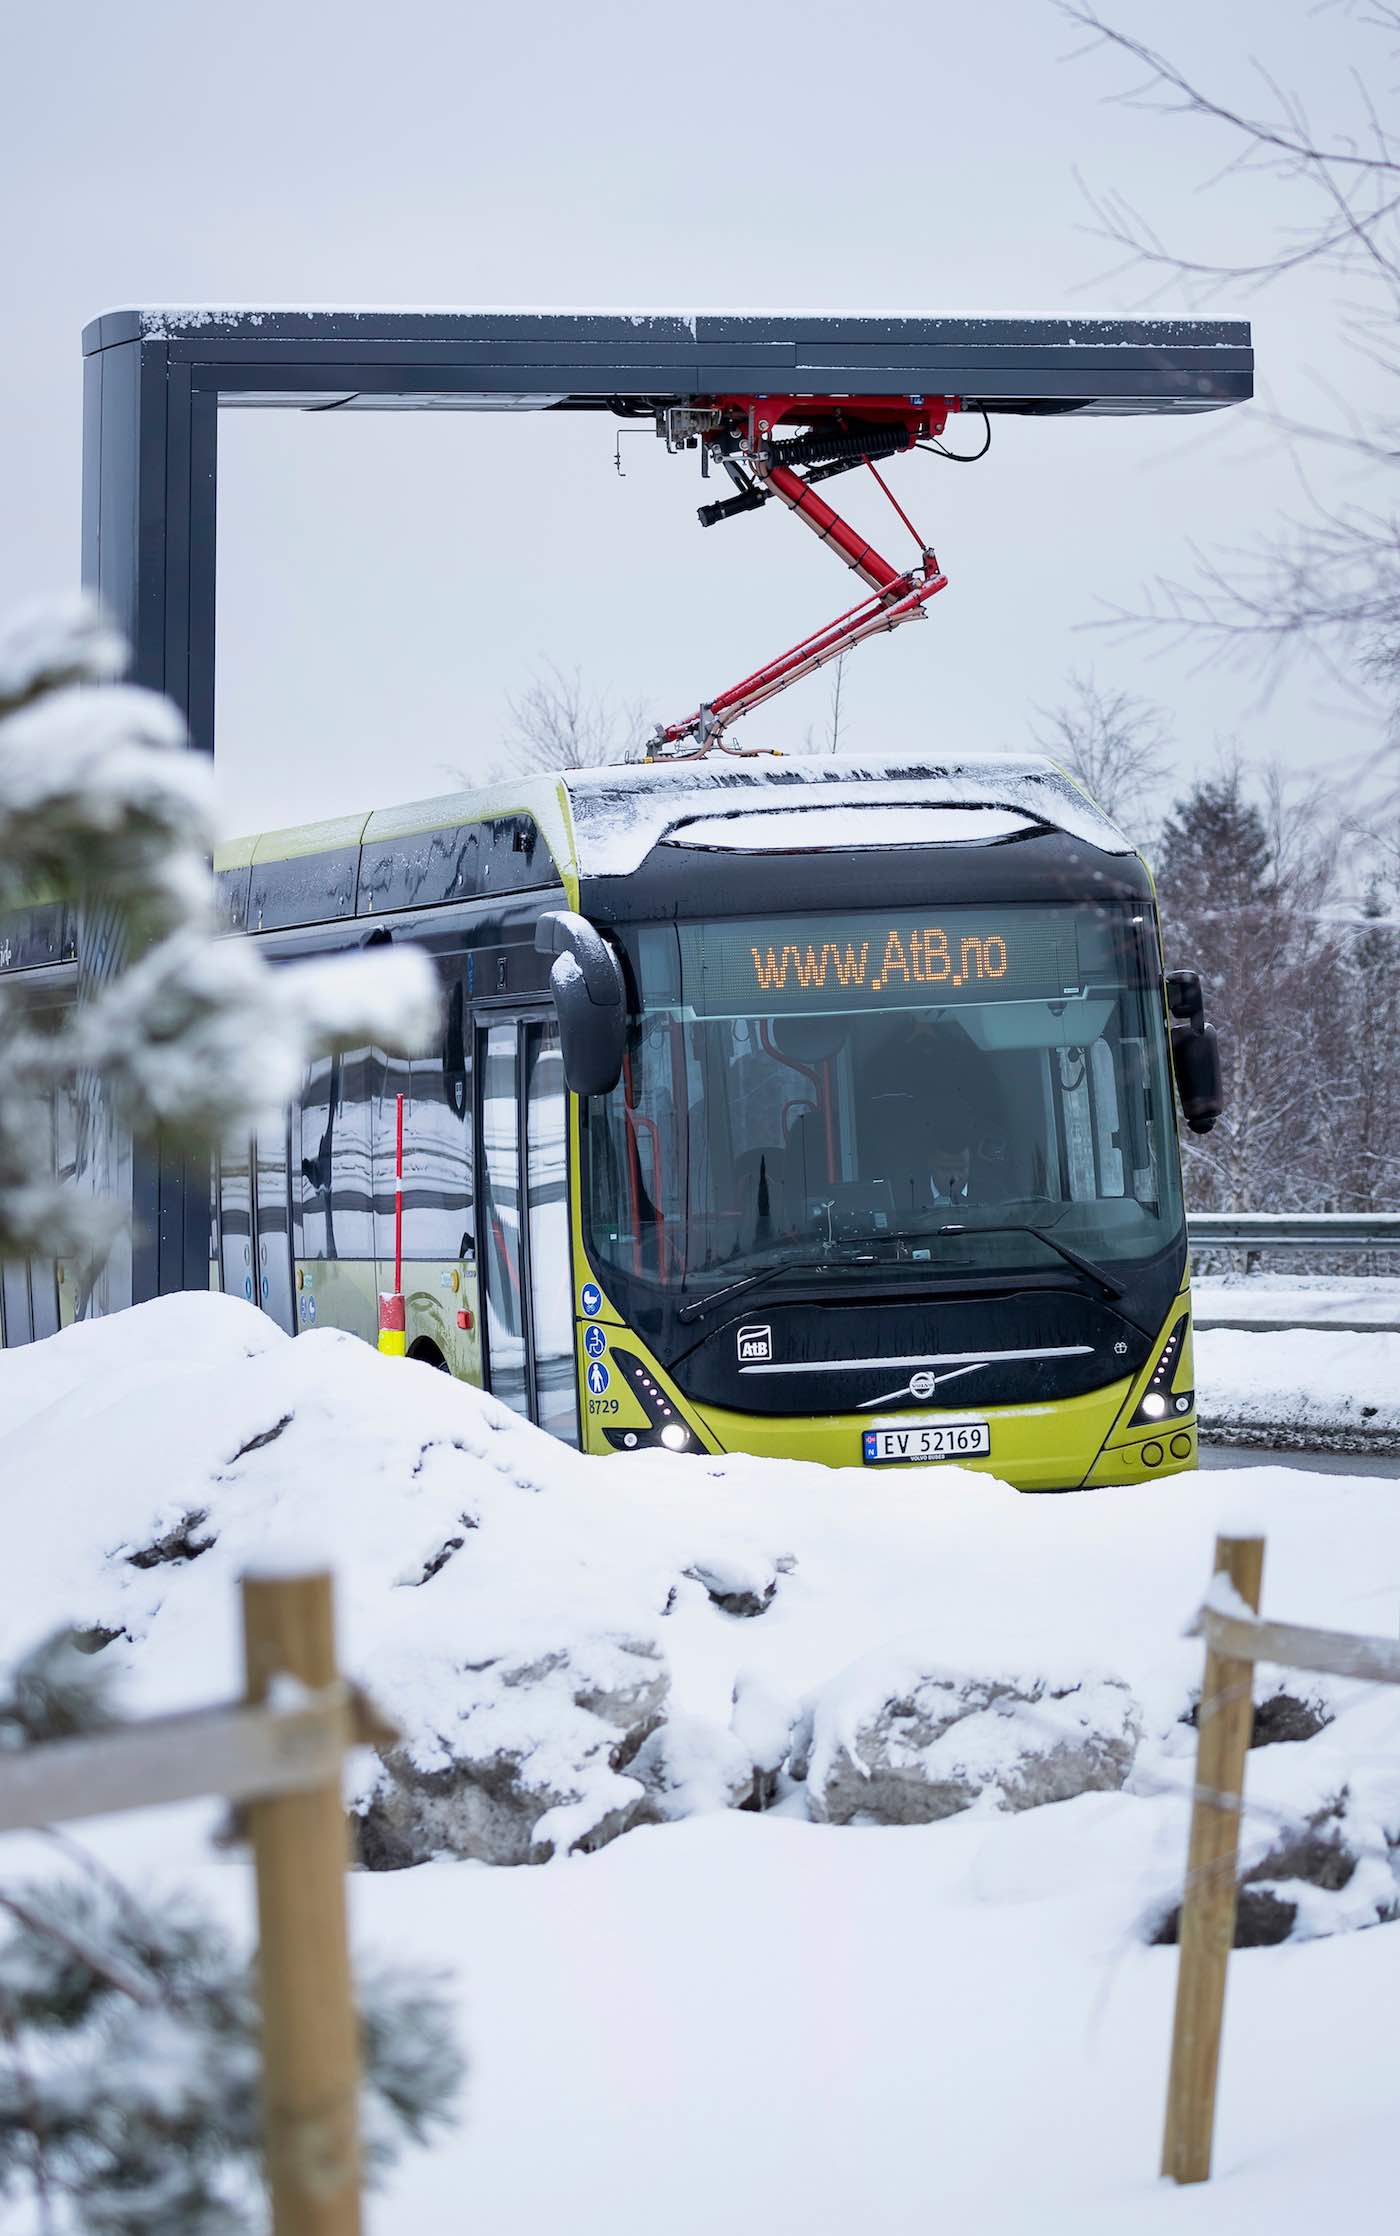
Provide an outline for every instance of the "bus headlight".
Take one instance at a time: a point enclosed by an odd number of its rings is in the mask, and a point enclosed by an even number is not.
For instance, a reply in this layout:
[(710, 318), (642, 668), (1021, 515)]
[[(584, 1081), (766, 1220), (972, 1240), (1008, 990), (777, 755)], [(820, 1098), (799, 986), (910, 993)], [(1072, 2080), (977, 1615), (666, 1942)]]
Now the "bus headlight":
[(1154, 1425), (1170, 1417), (1190, 1414), (1194, 1404), (1194, 1390), (1173, 1392), (1171, 1384), (1183, 1350), (1188, 1322), (1184, 1316), (1173, 1325), (1154, 1367), (1147, 1386), (1131, 1418), (1130, 1427)]
[(615, 1449), (632, 1450), (661, 1446), (676, 1453), (688, 1449), (695, 1440), (691, 1429), (677, 1417), (677, 1408), (646, 1365), (632, 1353), (614, 1346), (612, 1353), (613, 1368), (646, 1415), (648, 1427), (627, 1430), (603, 1428), (604, 1439)]

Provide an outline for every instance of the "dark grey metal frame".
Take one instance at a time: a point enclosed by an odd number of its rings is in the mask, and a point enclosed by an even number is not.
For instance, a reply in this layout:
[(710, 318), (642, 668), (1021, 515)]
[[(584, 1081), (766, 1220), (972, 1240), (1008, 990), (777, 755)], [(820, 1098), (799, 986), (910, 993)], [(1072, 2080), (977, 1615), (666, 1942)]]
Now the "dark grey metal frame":
[[(501, 408), (638, 411), (728, 394), (952, 396), (987, 412), (1082, 414), (1201, 411), (1249, 398), (1254, 367), (1248, 324), (1227, 321), (961, 320), (843, 317), (131, 309), (103, 314), (85, 329), (82, 580), (100, 594), (131, 642), (134, 680), (167, 693), (184, 711), (196, 749), (214, 751), (218, 411), (228, 407), (320, 410)], [(186, 1163), (139, 1150), (132, 1163), (133, 1246), (130, 1270), (110, 1271), (96, 1298), (107, 1307), (208, 1281), (208, 1178)]]

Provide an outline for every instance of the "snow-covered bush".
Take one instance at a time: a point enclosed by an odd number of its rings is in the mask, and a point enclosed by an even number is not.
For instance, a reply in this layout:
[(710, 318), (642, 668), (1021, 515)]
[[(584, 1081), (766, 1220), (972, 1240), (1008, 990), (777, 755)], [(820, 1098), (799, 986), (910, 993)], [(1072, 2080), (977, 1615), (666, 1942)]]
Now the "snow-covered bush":
[[(262, 2236), (267, 2222), (261, 2175), (260, 2016), (254, 1968), (213, 1918), (187, 1899), (143, 1900), (65, 1840), (63, 1875), (40, 1883), (0, 1888), (0, 1910), (13, 1925), (0, 1947), (0, 2197), (24, 2194), (37, 2201), (45, 2236)], [(463, 2072), (442, 1987), (410, 1968), (370, 1965), (357, 1981), (363, 2065), (362, 2120), (366, 2166), (372, 2177), (449, 2115)], [(62, 1632), (38, 1643), (0, 1682), (0, 1750), (14, 1749), (105, 1727), (115, 1719), (111, 1665)]]
[(27, 1012), (17, 986), (0, 985), (0, 1254), (96, 1256), (117, 1229), (119, 1208), (54, 1176), (51, 1113), (55, 1093), (82, 1076), (133, 1133), (199, 1151), (279, 1114), (297, 1091), (310, 1056), (372, 1041), (411, 1053), (432, 1035), (437, 999), (428, 963), (415, 952), (387, 952), (273, 970), (248, 942), (220, 939), (209, 863), (213, 842), (213, 771), (205, 756), (189, 752), (183, 721), (168, 700), (115, 680), (125, 664), (125, 646), (89, 600), (22, 612), (0, 628), (0, 911), (58, 900), (82, 911), (93, 952), (85, 954), (84, 1000), (57, 1017)]
[[(177, 711), (157, 695), (117, 683), (126, 649), (89, 601), (22, 615), (0, 630), (0, 911), (62, 902), (82, 917), (83, 999), (60, 1011), (35, 1011), (17, 980), (0, 985), (0, 1258), (31, 1251), (97, 1261), (118, 1229), (120, 1207), (54, 1173), (53, 1108), (81, 1080), (132, 1134), (198, 1153), (282, 1113), (313, 1055), (373, 1040), (411, 1052), (432, 1034), (437, 1000), (429, 964), (414, 952), (272, 969), (248, 942), (219, 938), (210, 861), (213, 839), (212, 767), (190, 751)], [(49, 2229), (212, 2236), (266, 2225), (256, 2170), (257, 2005), (247, 1967), (208, 1919), (177, 1907), (153, 1914), (107, 1882), (64, 1882), (0, 1896), (18, 1928), (0, 1955), (0, 2191), (28, 2183)], [(456, 2078), (445, 2018), (421, 1982), (405, 1982), (364, 2005), (369, 2137), (381, 2156), (442, 2109)], [(0, 1750), (94, 1726), (108, 1716), (108, 1663), (50, 1640), (21, 1664), (0, 1697)], [(199, 1549), (192, 1510), (134, 1557), (159, 1565)], [(89, 1647), (110, 1641), (101, 1621), (86, 1628)]]
[[(254, 1969), (209, 1914), (187, 1900), (150, 1906), (105, 1877), (71, 1876), (0, 1894), (17, 1927), (0, 1948), (0, 2195), (29, 2194), (45, 2206), (44, 2228), (60, 2236), (262, 2236), (267, 2224), (261, 2172), (260, 2019)], [(417, 1969), (371, 1969), (358, 1983), (363, 2070), (362, 2131), (370, 2179), (448, 2116), (462, 2076), (451, 2015), (440, 1988)]]

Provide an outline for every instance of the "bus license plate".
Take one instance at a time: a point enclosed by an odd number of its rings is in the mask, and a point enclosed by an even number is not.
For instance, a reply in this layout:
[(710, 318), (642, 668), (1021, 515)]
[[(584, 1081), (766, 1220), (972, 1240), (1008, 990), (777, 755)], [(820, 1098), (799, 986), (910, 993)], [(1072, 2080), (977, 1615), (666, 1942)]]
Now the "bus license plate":
[(990, 1430), (987, 1420), (944, 1421), (906, 1424), (899, 1427), (868, 1429), (862, 1433), (863, 1461), (868, 1464), (944, 1461), (990, 1455)]

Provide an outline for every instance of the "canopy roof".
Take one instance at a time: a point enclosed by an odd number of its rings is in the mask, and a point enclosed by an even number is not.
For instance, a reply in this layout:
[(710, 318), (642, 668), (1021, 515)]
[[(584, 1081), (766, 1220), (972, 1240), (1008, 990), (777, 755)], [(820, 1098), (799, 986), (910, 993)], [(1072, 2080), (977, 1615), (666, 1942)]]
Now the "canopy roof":
[(308, 408), (607, 409), (613, 398), (662, 406), (736, 393), (956, 397), (968, 408), (1005, 414), (1198, 412), (1249, 399), (1253, 391), (1253, 355), (1248, 322), (1180, 319), (940, 318), (834, 313), (715, 313), (235, 307), (132, 307), (104, 312), (83, 331), (85, 355), (133, 342), (164, 345), (170, 358), (205, 369), (199, 387), (216, 387), (224, 405)]

